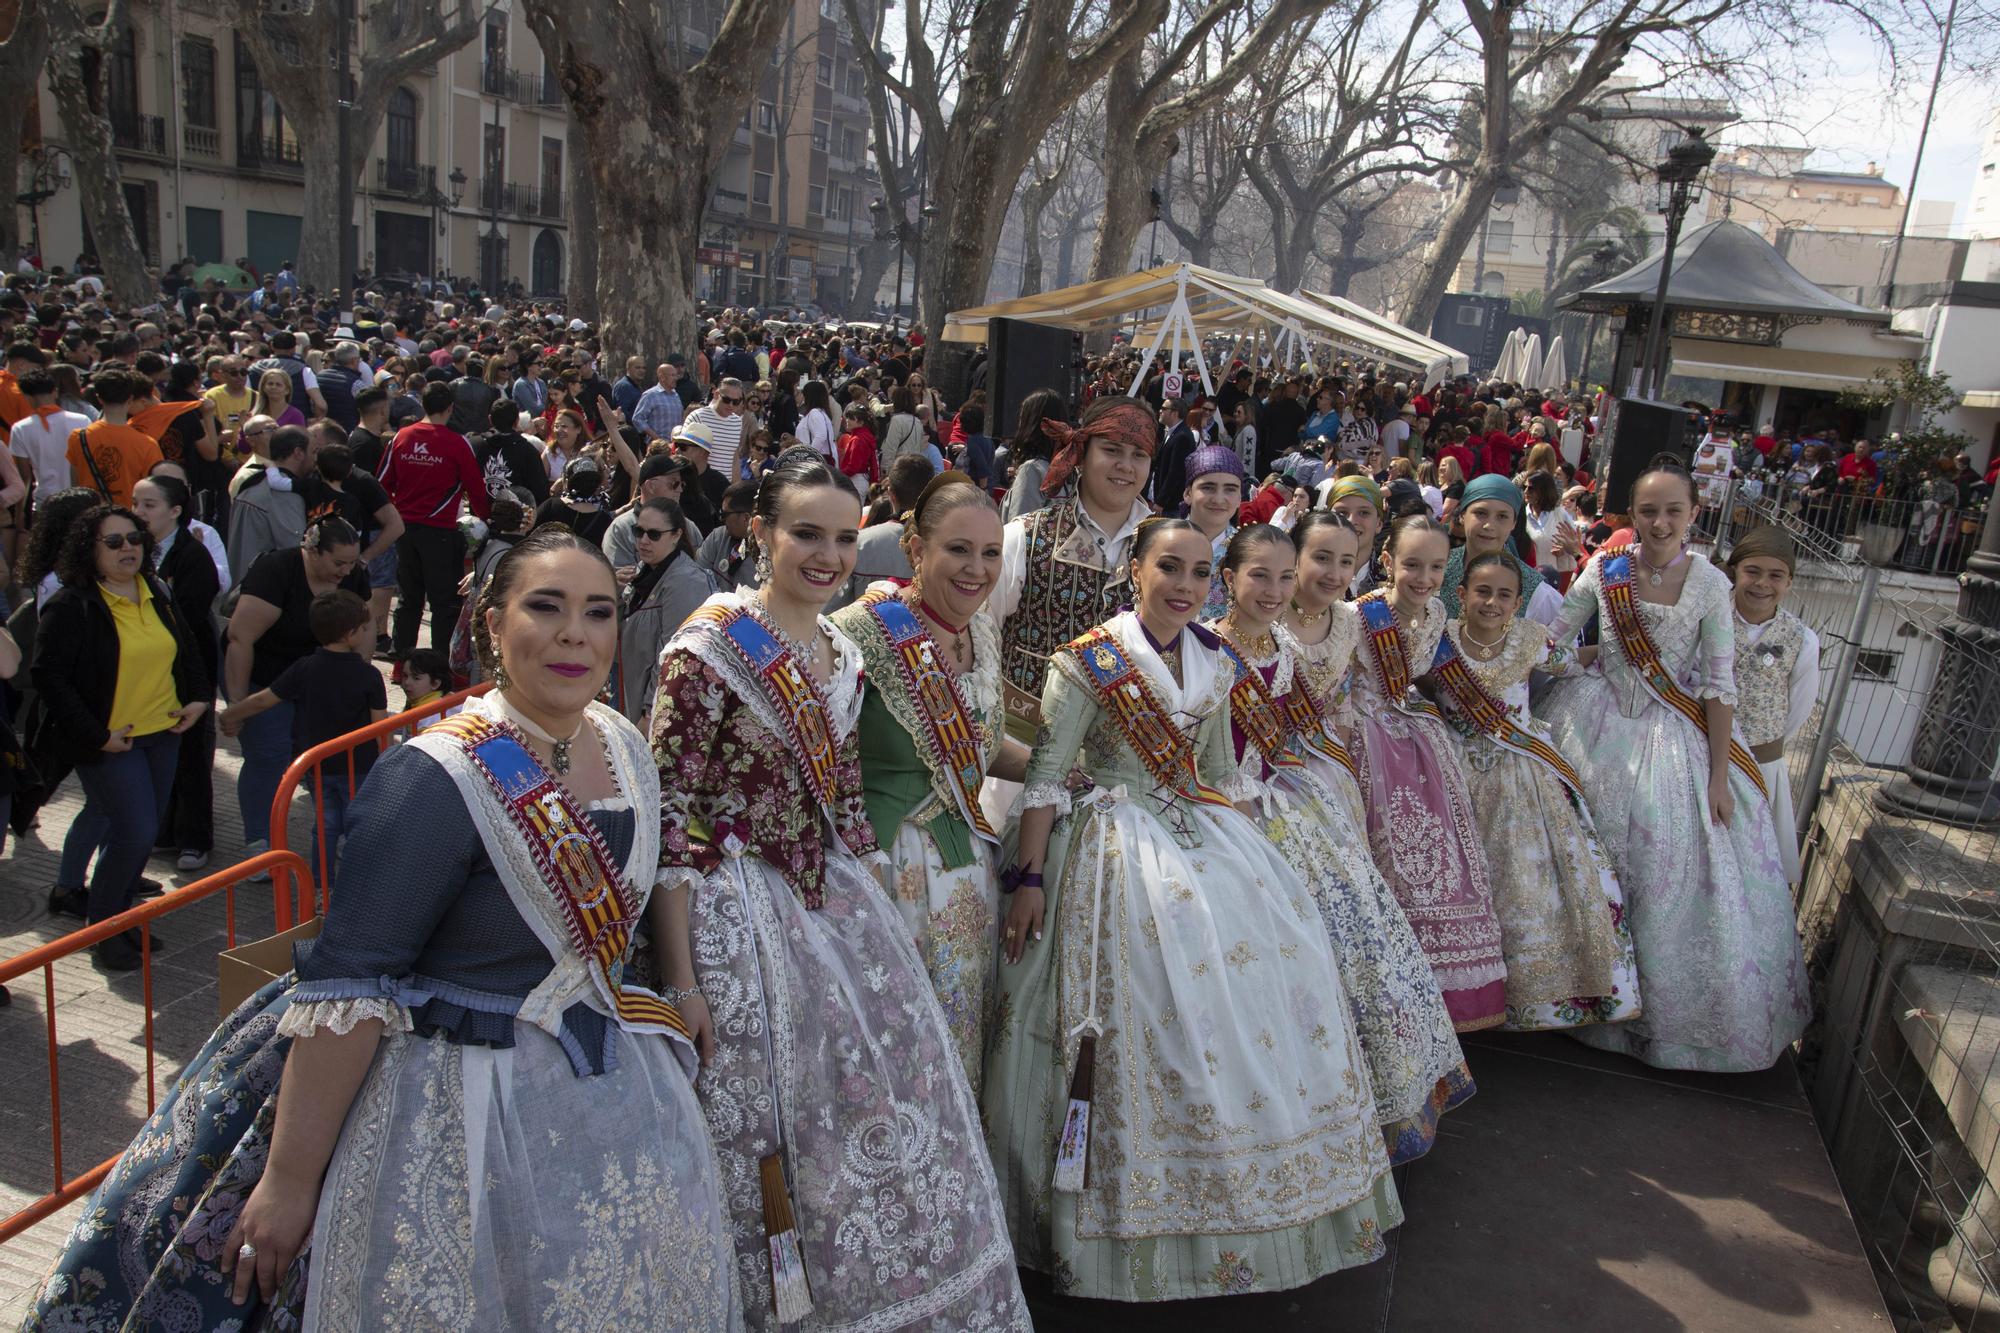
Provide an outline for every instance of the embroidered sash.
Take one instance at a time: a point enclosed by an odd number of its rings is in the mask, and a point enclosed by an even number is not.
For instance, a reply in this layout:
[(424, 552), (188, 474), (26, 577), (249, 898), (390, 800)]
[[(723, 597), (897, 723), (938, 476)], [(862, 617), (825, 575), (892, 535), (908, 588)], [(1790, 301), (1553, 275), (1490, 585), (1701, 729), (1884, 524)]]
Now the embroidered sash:
[(998, 847), (999, 841), (982, 810), (978, 794), (984, 777), (984, 759), (978, 729), (956, 679), (938, 662), (934, 644), (908, 606), (894, 596), (880, 595), (866, 598), (861, 603), (882, 630), (893, 653), (900, 682), (925, 723), (926, 763), (933, 775), (944, 777), (961, 816), (977, 835)]
[(488, 781), (516, 829), (521, 833), (543, 880), (552, 893), (573, 947), (591, 972), (594, 983), (623, 1026), (688, 1038), (688, 1031), (676, 1008), (656, 993), (621, 983), (624, 959), (643, 904), (634, 887), (619, 876), (616, 863), (596, 826), (573, 805), (568, 796), (508, 725), (485, 716), (460, 713), (425, 728), (425, 737), (449, 739), (461, 745), (473, 765)]
[(1232, 720), (1272, 767), (1301, 768), (1302, 762), (1287, 744), (1287, 714), (1281, 709), (1259, 671), (1248, 663), (1226, 639), (1217, 639), (1220, 647), (1234, 667), (1236, 678), (1229, 695)]
[(1365, 631), (1372, 646), (1377, 678), (1390, 705), (1440, 718), (1439, 710), (1426, 699), (1410, 693), (1412, 676), (1394, 611), (1383, 589), (1365, 596), (1355, 603), (1361, 614)]
[[(1632, 548), (1629, 544), (1600, 552), (1600, 577), (1606, 616), (1626, 657), (1655, 698), (1680, 713), (1706, 735), (1706, 718), (1702, 705), (1675, 681), (1664, 665), (1638, 611), (1633, 582)], [(1768, 789), (1756, 759), (1732, 735), (1729, 745), (1729, 761), (1768, 799)]]
[(1108, 711), (1158, 787), (1202, 804), (1231, 805), (1226, 796), (1200, 783), (1192, 743), (1169, 719), (1168, 714), (1152, 692), (1141, 669), (1129, 659), (1119, 642), (1101, 626), (1070, 643), (1066, 648), (1086, 670), (1104, 708)]
[(1347, 749), (1339, 740), (1304, 675), (1302, 671), (1295, 675), (1294, 687), (1281, 704), (1297, 738), (1307, 748), (1344, 766), (1358, 783), (1360, 777), (1356, 763)]
[(690, 616), (686, 625), (708, 623), (720, 631), (720, 638), (738, 653), (762, 686), (784, 725), (793, 750), (802, 762), (806, 784), (824, 809), (834, 808), (837, 754), (829, 721), (829, 705), (819, 685), (757, 617), (741, 606), (704, 605)]
[(1442, 636), (1430, 673), (1440, 687), (1450, 711), (1506, 751), (1534, 760), (1553, 772), (1578, 803), (1584, 801), (1579, 777), (1564, 757), (1551, 744), (1516, 724), (1510, 710), (1487, 690), (1448, 634)]

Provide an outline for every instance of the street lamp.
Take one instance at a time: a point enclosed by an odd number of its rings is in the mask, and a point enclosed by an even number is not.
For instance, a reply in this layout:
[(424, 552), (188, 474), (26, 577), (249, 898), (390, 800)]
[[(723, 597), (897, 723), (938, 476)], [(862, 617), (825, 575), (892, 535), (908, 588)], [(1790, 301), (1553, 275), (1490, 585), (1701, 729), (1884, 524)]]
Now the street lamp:
[[(434, 179), (419, 202), (426, 204), (432, 211), (436, 235), (445, 236), (447, 229), (447, 220), (443, 215), (445, 210), (454, 209), (461, 203), (468, 178), (462, 168), (455, 166), (446, 178), (453, 189), (448, 195), (439, 189)], [(432, 250), (430, 277), (437, 278), (440, 267), (434, 244)]]
[(1687, 137), (1668, 150), (1667, 159), (1655, 168), (1656, 177), (1668, 190), (1665, 234), (1658, 282), (1643, 350), (1644, 398), (1656, 398), (1664, 380), (1659, 361), (1668, 288), (1679, 230), (1694, 195), (1695, 182), (1716, 157), (1716, 149), (1706, 141), (1700, 129), (1690, 128)]

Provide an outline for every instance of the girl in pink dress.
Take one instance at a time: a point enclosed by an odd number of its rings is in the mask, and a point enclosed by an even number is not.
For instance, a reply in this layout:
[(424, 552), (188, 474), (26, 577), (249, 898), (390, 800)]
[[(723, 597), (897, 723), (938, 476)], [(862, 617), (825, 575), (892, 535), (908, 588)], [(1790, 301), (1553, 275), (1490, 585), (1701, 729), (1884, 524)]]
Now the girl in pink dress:
[(1443, 639), (1447, 616), (1438, 596), (1451, 546), (1444, 526), (1420, 513), (1395, 522), (1381, 560), (1389, 583), (1356, 602), (1362, 620), (1353, 703), (1358, 722), (1354, 738), (1371, 848), (1384, 877), (1400, 902), (1436, 975), (1455, 1027), (1461, 1033), (1499, 1025), (1505, 1019), (1505, 974), (1500, 927), (1494, 913), (1489, 874), (1458, 752), (1437, 707), (1415, 691), (1413, 681), (1427, 673)]

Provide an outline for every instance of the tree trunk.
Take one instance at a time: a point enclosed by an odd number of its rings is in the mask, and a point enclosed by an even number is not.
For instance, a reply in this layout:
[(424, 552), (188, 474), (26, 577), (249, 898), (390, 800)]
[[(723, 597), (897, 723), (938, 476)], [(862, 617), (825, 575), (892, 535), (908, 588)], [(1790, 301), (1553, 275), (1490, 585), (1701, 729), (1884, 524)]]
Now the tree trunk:
[(974, 117), (963, 107), (954, 117), (932, 181), (931, 200), (939, 212), (928, 222), (918, 277), (918, 320), (929, 330), (941, 329), (948, 312), (983, 303), (1010, 198), (1031, 153), (1033, 140), (989, 120), (973, 126)]
[(1043, 223), (1050, 203), (1061, 184), (1060, 173), (1047, 176), (1032, 175), (1028, 184), (1021, 192), (1021, 219), (1024, 255), (1019, 290), (1021, 296), (1031, 295), (1042, 290), (1044, 267)]
[(1304, 286), (1306, 268), (1311, 255), (1313, 218), (1286, 213), (1282, 218), (1275, 214), (1272, 227), (1274, 252), (1271, 286), (1274, 290), (1289, 294)]
[(566, 307), (572, 316), (581, 318), (594, 326), (600, 319), (597, 287), (599, 266), (597, 214), (595, 184), (587, 164), (579, 153), (568, 152), (565, 172), (569, 198), (569, 243), (565, 279)]
[(1151, 146), (1139, 145), (1130, 152), (1112, 151), (1121, 145), (1107, 144), (1102, 166), (1105, 183), (1102, 213), (1092, 254), (1089, 281), (1122, 276), (1134, 268), (1133, 252), (1143, 230), (1153, 219), (1150, 193), (1168, 159), (1164, 143)]
[(74, 0), (52, 0), (47, 5), (49, 21), (49, 56), (47, 67), (63, 130), (74, 162), (74, 177), (108, 291), (106, 307), (117, 311), (148, 305), (157, 300), (156, 289), (141, 251), (121, 187), (121, 173), (114, 154), (112, 128), (107, 117), (91, 108), (102, 103), (102, 60), (92, 60), (96, 89), (86, 79), (83, 56), (92, 45)]
[(1419, 331), (1427, 330), (1450, 286), (1454, 270), (1486, 217), (1503, 171), (1501, 163), (1483, 156), (1445, 211), (1437, 236), (1428, 250), (1412, 286), (1408, 307), (1403, 313), (1401, 323)]
[[(24, 126), (38, 92), (38, 76), (43, 67), (48, 51), (47, 29), (40, 5), (31, 0), (19, 12), (12, 32), (0, 47), (0, 126)], [(20, 148), (21, 133), (17, 130), (0, 133), (0, 182), (8, 183), (9, 195), (19, 190)], [(11, 203), (0, 204), (0, 259), (11, 265), (20, 249), (19, 209)], [(44, 269), (48, 266), (47, 256), (41, 256)]]
[(1057, 251), (1057, 269), (1055, 285), (1058, 289), (1072, 285), (1077, 244), (1081, 237), (1081, 218), (1072, 215), (1067, 221), (1059, 236)]
[(847, 302), (846, 315), (849, 319), (868, 319), (879, 299), (881, 285), (888, 272), (893, 252), (893, 236), (874, 235), (858, 252), (852, 294)]
[[(353, 152), (355, 144), (366, 145), (358, 125), (351, 125), (350, 156), (346, 165), (339, 160), (339, 114), (331, 103), (311, 94), (280, 99), (287, 123), (298, 137), (302, 171), (303, 197), (297, 272), (301, 284), (322, 291), (347, 288), (351, 275), (344, 279), (339, 273), (340, 227), (353, 225), (353, 218), (341, 218), (341, 174), (345, 169), (358, 179), (361, 157)], [(305, 70), (291, 71), (304, 84), (319, 83)]]
[(1545, 316), (1552, 314), (1549, 298), (1553, 295), (1557, 280), (1558, 258), (1563, 236), (1563, 218), (1559, 212), (1551, 213), (1551, 228), (1546, 253), (1543, 291)]

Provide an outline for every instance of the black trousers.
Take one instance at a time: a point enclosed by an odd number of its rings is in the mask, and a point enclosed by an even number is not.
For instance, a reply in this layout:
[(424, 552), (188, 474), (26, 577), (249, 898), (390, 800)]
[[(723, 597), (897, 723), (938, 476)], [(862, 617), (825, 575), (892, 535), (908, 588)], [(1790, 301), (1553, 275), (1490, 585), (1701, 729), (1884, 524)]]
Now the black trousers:
[(428, 603), (431, 619), (430, 644), (433, 649), (446, 652), (459, 613), (460, 599), (457, 589), (464, 574), (464, 541), (457, 529), (408, 524), (397, 543), (399, 600), (393, 619), (393, 645), (398, 654), (406, 654), (415, 647), (422, 611)]
[(158, 842), (187, 851), (212, 852), (214, 843), (212, 771), (217, 742), (215, 711), (213, 704), (196, 725), (181, 735), (171, 796), (158, 833)]

